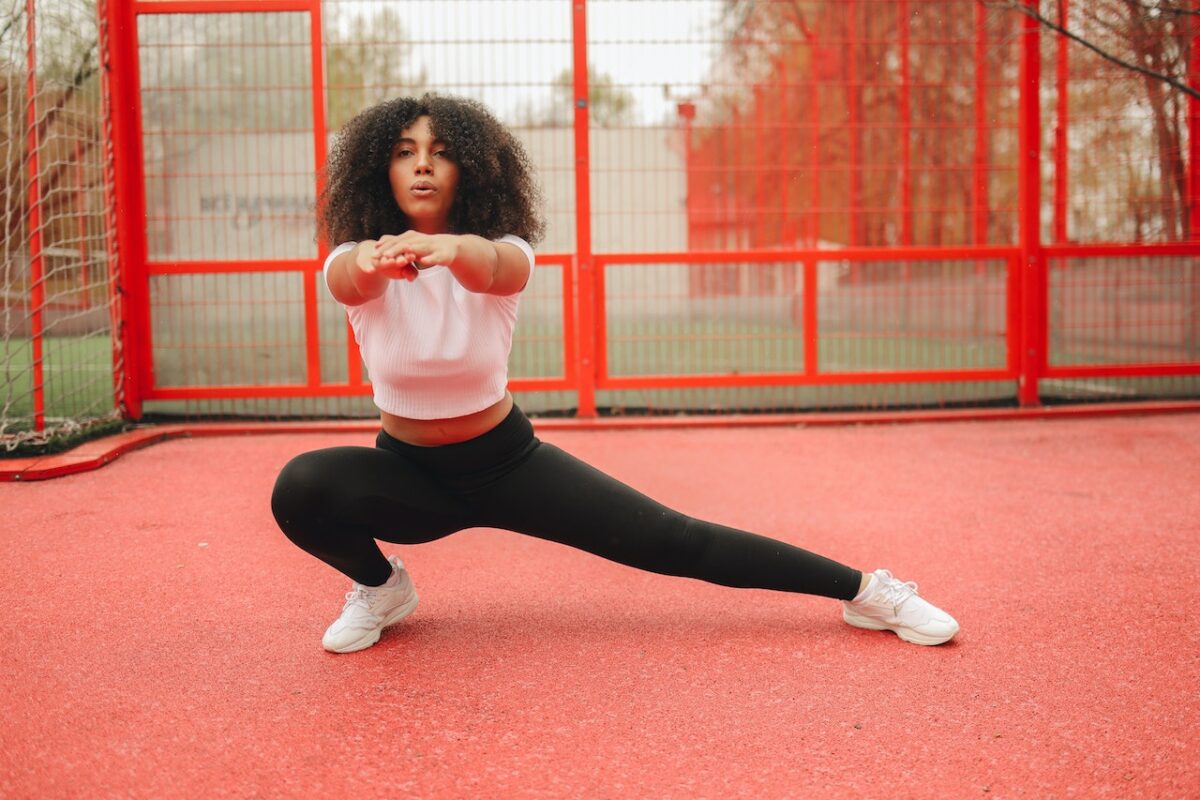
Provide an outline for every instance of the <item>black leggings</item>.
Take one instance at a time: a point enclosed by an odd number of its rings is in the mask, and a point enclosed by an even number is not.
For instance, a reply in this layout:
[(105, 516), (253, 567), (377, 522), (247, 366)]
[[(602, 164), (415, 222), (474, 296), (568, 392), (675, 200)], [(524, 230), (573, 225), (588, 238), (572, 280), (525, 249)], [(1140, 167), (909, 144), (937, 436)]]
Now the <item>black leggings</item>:
[(381, 430), (375, 447), (336, 447), (303, 454), (289, 462), (278, 477), (271, 505), (280, 528), (295, 544), (361, 584), (380, 585), (392, 571), (375, 540), (412, 545), (432, 541), (466, 528), (487, 527), (505, 529), (564, 544), (637, 568), (666, 575), (685, 576), (727, 586), (770, 589), (848, 599), (857, 595), (861, 572), (797, 547), (765, 537), (689, 517), (664, 506), (555, 447), (538, 441), (526, 416), (517, 407), (494, 429), (470, 441), (437, 447), (419, 447), (400, 442)]

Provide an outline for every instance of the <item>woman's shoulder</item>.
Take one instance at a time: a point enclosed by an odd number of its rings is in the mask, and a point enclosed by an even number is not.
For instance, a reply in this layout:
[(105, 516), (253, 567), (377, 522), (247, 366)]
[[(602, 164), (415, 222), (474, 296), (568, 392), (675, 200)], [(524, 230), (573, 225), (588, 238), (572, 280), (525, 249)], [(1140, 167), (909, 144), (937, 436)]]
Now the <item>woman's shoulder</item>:
[(354, 241), (342, 243), (333, 248), (326, 257), (324, 261), (324, 269), (327, 273), (333, 261), (340, 255), (353, 249), (358, 243)]
[(535, 262), (535, 256), (532, 246), (524, 239), (514, 234), (507, 234), (492, 241), (498, 244), (509, 244), (515, 246), (525, 254), (532, 269)]

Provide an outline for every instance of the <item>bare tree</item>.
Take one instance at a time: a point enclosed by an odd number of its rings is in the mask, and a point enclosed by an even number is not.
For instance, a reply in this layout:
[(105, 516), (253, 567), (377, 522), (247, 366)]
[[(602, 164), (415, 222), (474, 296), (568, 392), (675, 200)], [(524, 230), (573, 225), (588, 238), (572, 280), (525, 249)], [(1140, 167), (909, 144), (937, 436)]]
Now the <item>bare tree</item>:
[[(1016, 13), (1034, 20), (1045, 29), (1079, 47), (1072, 61), (1083, 66), (1086, 76), (1100, 80), (1072, 82), (1069, 98), (1073, 108), (1085, 106), (1106, 119), (1104, 126), (1074, 126), (1073, 143), (1083, 151), (1109, 151), (1128, 136), (1139, 138), (1144, 143), (1137, 157), (1147, 164), (1148, 175), (1112, 177), (1127, 184), (1123, 200), (1128, 212), (1124, 220), (1114, 223), (1124, 230), (1091, 231), (1107, 239), (1117, 235), (1174, 241), (1199, 233), (1189, 230), (1189, 206), (1198, 200), (1188, 195), (1184, 147), (1188, 98), (1200, 99), (1200, 87), (1191, 85), (1188, 63), (1192, 38), (1200, 17), (1191, 0), (1096, 0), (1071, 5), (1069, 16), (1055, 0), (1033, 7), (1018, 0), (985, 0), (985, 4), (1005, 14)], [(1074, 176), (1086, 185), (1096, 176), (1075, 172)], [(1090, 191), (1101, 193), (1111, 192), (1111, 187), (1096, 185)]]
[[(599, 127), (617, 127), (632, 123), (635, 98), (627, 89), (617, 84), (611, 76), (589, 67), (588, 74), (589, 101), (588, 106), (590, 124)], [(574, 118), (574, 79), (572, 70), (564, 69), (552, 81), (550, 97), (542, 104), (531, 106), (519, 114), (521, 124), (533, 127), (570, 127)]]
[(393, 8), (385, 7), (371, 14), (356, 14), (343, 25), (337, 18), (337, 8), (330, 9), (327, 27), (329, 31), (326, 49), (327, 99), (327, 125), (330, 130), (337, 130), (353, 116), (367, 107), (391, 97), (420, 93), (428, 81), (424, 69), (417, 69), (412, 62), (412, 47), (399, 14)]
[[(1019, 0), (979, 0), (986, 5), (1019, 13), (1035, 20), (1042, 26), (1086, 48), (1111, 63), (1167, 85), (1192, 97), (1200, 99), (1200, 88), (1191, 85), (1159, 60), (1150, 59), (1145, 51), (1135, 52), (1133, 59), (1121, 52), (1121, 39), (1130, 48), (1152, 30), (1156, 36), (1172, 37), (1169, 28), (1186, 29), (1188, 19), (1200, 16), (1200, 11), (1188, 7), (1189, 0), (1158, 0), (1152, 3), (1141, 0), (1125, 0), (1085, 3), (1082, 12), (1115, 35), (1115, 41), (1105, 41), (1071, 29), (1064, 23)], [(1123, 21), (1115, 24), (1105, 18), (1113, 11), (1113, 5), (1124, 9)]]

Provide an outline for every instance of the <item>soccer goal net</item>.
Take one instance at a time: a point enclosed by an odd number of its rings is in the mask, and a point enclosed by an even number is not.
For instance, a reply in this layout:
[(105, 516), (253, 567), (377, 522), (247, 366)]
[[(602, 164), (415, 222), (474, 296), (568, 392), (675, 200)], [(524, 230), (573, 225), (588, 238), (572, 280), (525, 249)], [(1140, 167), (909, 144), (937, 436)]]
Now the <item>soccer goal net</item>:
[(102, 40), (106, 32), (95, 0), (40, 0), (5, 4), (0, 10), (0, 218), (0, 360), (3, 366), (0, 387), (0, 456), (36, 452), (67, 444), (85, 434), (120, 423), (120, 356), (113, 339), (116, 265), (111, 173)]

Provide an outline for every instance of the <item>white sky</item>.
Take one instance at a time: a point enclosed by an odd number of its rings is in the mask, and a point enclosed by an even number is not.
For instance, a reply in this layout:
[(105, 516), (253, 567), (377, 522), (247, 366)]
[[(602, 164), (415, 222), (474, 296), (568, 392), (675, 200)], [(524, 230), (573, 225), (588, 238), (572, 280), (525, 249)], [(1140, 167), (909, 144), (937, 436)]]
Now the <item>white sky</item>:
[[(549, 102), (549, 83), (571, 64), (572, 0), (398, 0), (394, 2), (364, 2), (360, 0), (328, 0), (326, 14), (344, 20), (359, 14), (371, 16), (388, 7), (402, 18), (405, 39), (413, 44), (412, 57), (424, 70), (431, 85), (453, 87), (481, 98), (504, 116), (523, 105)], [(651, 123), (674, 118), (675, 103), (685, 95), (696, 94), (708, 74), (715, 47), (715, 24), (721, 9), (720, 0), (589, 0), (588, 9), (589, 59), (594, 69), (608, 75), (635, 95), (637, 121)], [(389, 32), (379, 31), (379, 41), (390, 41)]]

